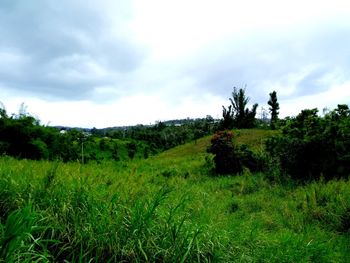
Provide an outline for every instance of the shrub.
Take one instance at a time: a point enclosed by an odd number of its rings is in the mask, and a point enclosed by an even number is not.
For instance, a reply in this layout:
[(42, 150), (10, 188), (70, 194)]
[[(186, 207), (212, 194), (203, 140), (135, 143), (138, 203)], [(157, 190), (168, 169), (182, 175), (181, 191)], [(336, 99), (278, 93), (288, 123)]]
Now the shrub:
[(130, 142), (126, 144), (127, 149), (129, 158), (132, 159), (134, 158), (137, 151), (137, 146), (135, 142)]
[(266, 143), (266, 149), (279, 165), (282, 172), (291, 175), (292, 178), (303, 181), (317, 179), (322, 176), (326, 179), (331, 179), (335, 177), (342, 177), (350, 175), (350, 111), (346, 105), (338, 105), (337, 109), (329, 113), (322, 118), (317, 115), (318, 109), (307, 110), (303, 110), (296, 118), (288, 119), (282, 131), (284, 136), (277, 136), (269, 139)]
[(214, 154), (215, 169), (217, 173), (222, 174), (226, 174), (241, 173), (243, 169), (242, 164), (237, 154), (236, 154), (234, 146), (232, 141), (233, 137), (233, 132), (227, 131), (220, 131), (215, 134), (211, 140), (211, 144), (207, 151)]
[(248, 147), (246, 144), (241, 144), (243, 145), (238, 146), (236, 152), (236, 153), (240, 160), (243, 166), (247, 168), (252, 172), (258, 172), (263, 171), (266, 165), (265, 155), (254, 152), (250, 149)]

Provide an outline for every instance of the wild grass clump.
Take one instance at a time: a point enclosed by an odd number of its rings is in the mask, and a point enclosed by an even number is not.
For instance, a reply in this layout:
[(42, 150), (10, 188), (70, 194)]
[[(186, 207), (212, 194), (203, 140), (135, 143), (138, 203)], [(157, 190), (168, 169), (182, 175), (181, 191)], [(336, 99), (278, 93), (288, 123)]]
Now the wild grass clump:
[(52, 239), (46, 239), (44, 236), (45, 231), (50, 228), (43, 224), (41, 216), (33, 210), (32, 206), (29, 203), (25, 208), (15, 210), (9, 214), (4, 225), (1, 224), (0, 233), (0, 262), (48, 262), (53, 259), (48, 250), (49, 245), (58, 241)]
[[(77, 261), (118, 262), (122, 261), (133, 262), (147, 261), (168, 262), (181, 262), (210, 260), (214, 256), (212, 241), (203, 239), (201, 235), (210, 236), (204, 227), (191, 222), (191, 216), (187, 210), (187, 198), (183, 197), (176, 202), (169, 202), (169, 198), (174, 190), (169, 186), (152, 186), (138, 187), (127, 194), (123, 191), (132, 186), (134, 182), (140, 182), (137, 175), (128, 182), (120, 178), (108, 184), (102, 183), (100, 178), (85, 174), (85, 169), (78, 168), (79, 164), (64, 165), (59, 163), (43, 163), (47, 171), (34, 177), (31, 172), (27, 172), (28, 179), (34, 178), (29, 187), (24, 181), (18, 180), (21, 173), (11, 175), (12, 189), (16, 191), (15, 197), (4, 201), (5, 212), (11, 207), (15, 208), (11, 213), (2, 213), (1, 221), (2, 225), (0, 249), (1, 253), (0, 261), (30, 261), (39, 259), (46, 261)], [(8, 181), (2, 179), (0, 193), (5, 196)], [(73, 177), (65, 172), (67, 168), (72, 172), (77, 169)], [(5, 177), (6, 172), (11, 172), (12, 168), (8, 168), (0, 175)], [(12, 164), (18, 162), (11, 159)], [(21, 198), (21, 202), (16, 201)]]

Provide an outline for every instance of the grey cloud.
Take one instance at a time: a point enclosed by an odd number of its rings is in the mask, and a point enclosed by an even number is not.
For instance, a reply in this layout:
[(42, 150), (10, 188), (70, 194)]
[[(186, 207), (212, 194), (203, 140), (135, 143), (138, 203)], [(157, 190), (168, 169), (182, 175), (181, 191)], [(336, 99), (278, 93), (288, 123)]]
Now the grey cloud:
[(318, 68), (313, 70), (304, 77), (297, 83), (297, 87), (293, 95), (294, 96), (311, 95), (325, 90), (330, 87), (328, 87), (319, 81), (332, 69), (325, 67), (323, 68)]
[[(110, 32), (110, 18), (105, 14), (100, 1), (43, 1), (39, 0), (27, 1), (14, 0), (0, 3), (0, 56), (16, 57), (17, 60), (7, 60), (7, 70), (0, 69), (0, 83), (10, 88), (51, 98), (77, 99), (88, 98), (99, 85), (110, 85), (121, 80), (119, 74), (131, 72), (139, 66), (146, 54), (144, 49), (134, 43), (117, 28), (117, 34)], [(120, 28), (127, 22), (125, 15), (130, 7), (123, 1), (115, 1), (115, 15)], [(111, 0), (109, 4), (114, 4)]]
[[(332, 27), (325, 27), (321, 25), (317, 28), (310, 29), (307, 35), (303, 32), (285, 33), (275, 34), (271, 32), (256, 34), (250, 37), (241, 39), (236, 38), (221, 45), (203, 50), (190, 62), (186, 70), (196, 78), (201, 89), (207, 91), (211, 91), (224, 97), (229, 97), (233, 86), (240, 87), (247, 85), (247, 91), (253, 102), (266, 103), (269, 87), (278, 87), (282, 89), (293, 84), (294, 90), (288, 98), (318, 93), (327, 90), (331, 84), (340, 84), (329, 81), (323, 81), (330, 76), (340, 82), (350, 80), (349, 68), (350, 64), (350, 53), (348, 48), (350, 44), (349, 25), (344, 25)], [(291, 76), (295, 77), (294, 81)]]

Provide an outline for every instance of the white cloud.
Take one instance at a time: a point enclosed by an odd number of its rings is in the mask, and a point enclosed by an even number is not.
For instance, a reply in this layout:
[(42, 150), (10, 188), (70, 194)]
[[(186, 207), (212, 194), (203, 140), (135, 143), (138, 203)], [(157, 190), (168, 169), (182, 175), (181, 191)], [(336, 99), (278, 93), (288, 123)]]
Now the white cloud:
[(338, 104), (350, 104), (350, 81), (347, 82), (340, 85), (336, 85), (332, 87), (328, 90), (320, 93), (307, 96), (302, 96), (288, 100), (280, 100), (280, 109), (281, 107), (280, 113), (281, 117), (292, 116), (296, 116), (301, 110), (305, 109), (318, 108), (321, 114), (324, 108), (335, 109)]
[(281, 101), (281, 115), (296, 115), (301, 108), (331, 106), (342, 102), (349, 103), (347, 85), (350, 80), (348, 48), (350, 44), (350, 2), (337, 0), (329, 1), (227, 0), (180, 0), (176, 1), (158, 0), (115, 1), (111, 0), (89, 1), (52, 1), (34, 0), (30, 4), (15, 0), (0, 4), (1, 22), (0, 27), (0, 100), (15, 111), (22, 101), (29, 105), (29, 111), (37, 115), (45, 123), (49, 121), (56, 125), (99, 127), (144, 123), (175, 118), (200, 117), (210, 114), (221, 118), (221, 105), (228, 105), (233, 86), (242, 87), (247, 86), (247, 96), (265, 107), (269, 92), (276, 90)]
[(239, 42), (251, 34), (269, 33), (273, 32), (290, 34), (311, 29), (325, 22), (335, 22), (347, 18), (350, 10), (350, 4), (346, 1), (317, 1), (313, 0), (305, 1), (298, 0), (292, 1), (268, 0), (264, 1), (248, 0), (244, 1), (226, 0), (211, 1), (201, 0), (181, 0), (175, 1), (153, 0), (148, 1), (136, 0), (134, 4), (135, 12), (135, 18), (131, 23), (131, 27), (139, 40), (153, 47), (154, 55), (158, 58), (175, 58), (179, 56), (187, 56), (198, 49), (215, 42), (225, 42), (225, 39), (234, 39)]
[(152, 124), (156, 121), (162, 121), (170, 119), (205, 117), (209, 113), (213, 114), (213, 117), (217, 118), (221, 117), (221, 104), (226, 102), (222, 98), (208, 94), (204, 94), (201, 96), (184, 96), (178, 99), (177, 106), (173, 109), (169, 109), (173, 99), (165, 95), (140, 93), (134, 95), (125, 97), (115, 100), (111, 100), (107, 103), (103, 104), (97, 104), (88, 100), (69, 102), (50, 102), (37, 98), (17, 97), (5, 102), (6, 109), (9, 114), (18, 113), (19, 106), (23, 103), (27, 106), (28, 113), (38, 118), (42, 124), (61, 125), (75, 127), (93, 127), (102, 128), (104, 127), (143, 124)]

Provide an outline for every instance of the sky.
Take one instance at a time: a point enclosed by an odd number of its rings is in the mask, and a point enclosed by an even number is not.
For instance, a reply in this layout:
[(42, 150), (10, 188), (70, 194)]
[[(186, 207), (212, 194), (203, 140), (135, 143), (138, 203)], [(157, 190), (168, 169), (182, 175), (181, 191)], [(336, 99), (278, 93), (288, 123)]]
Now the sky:
[(228, 106), (233, 87), (245, 88), (251, 104), (259, 103), (258, 115), (268, 107), (269, 92), (276, 90), (280, 106), (280, 117), (297, 115), (302, 109), (318, 107), (321, 113), (324, 107), (332, 109), (338, 104), (350, 104), (350, 1), (280, 0), (207, 0), (73, 0), (0, 0), (0, 100), (9, 113), (17, 113), (21, 102), (26, 105), (28, 113), (40, 119), (42, 124), (97, 128), (127, 125), (148, 124), (163, 120), (204, 117), (209, 114), (215, 118), (222, 118), (222, 105)]

